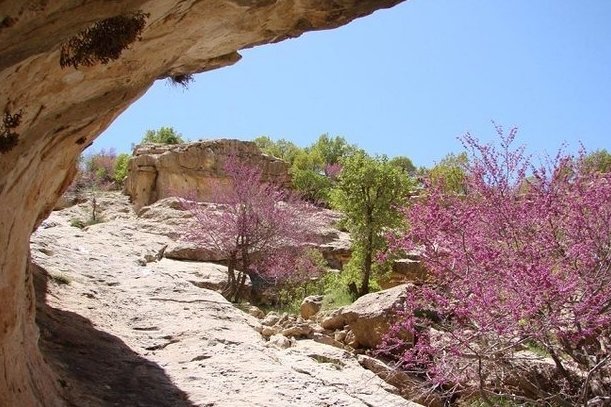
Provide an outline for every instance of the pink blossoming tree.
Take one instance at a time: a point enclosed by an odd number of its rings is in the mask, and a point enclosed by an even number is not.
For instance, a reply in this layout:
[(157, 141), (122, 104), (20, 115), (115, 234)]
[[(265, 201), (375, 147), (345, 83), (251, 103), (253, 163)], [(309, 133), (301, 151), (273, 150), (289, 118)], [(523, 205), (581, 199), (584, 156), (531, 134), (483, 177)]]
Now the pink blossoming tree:
[(505, 133), (497, 126), (501, 141), (500, 148), (484, 144), (467, 134), (462, 140), (470, 155), (464, 182), (464, 193), (449, 193), (440, 186), (430, 186), (424, 196), (403, 211), (410, 228), (405, 235), (388, 236), (390, 245), (396, 251), (423, 250), (423, 260), (431, 274), (431, 283), (411, 289), (405, 306), (399, 310), (400, 322), (393, 327), (380, 349), (383, 354), (396, 358), (403, 368), (421, 376), (431, 389), (444, 392), (451, 398), (475, 396), (490, 406), (502, 399), (537, 405), (609, 405), (611, 390), (611, 174), (594, 171), (584, 163), (585, 154), (573, 157), (560, 154), (549, 165), (533, 168), (522, 147), (512, 148), (516, 130)]
[(223, 183), (213, 186), (214, 194), (209, 204), (186, 199), (182, 200), (184, 206), (191, 211), (195, 221), (192, 227), (187, 230), (184, 237), (188, 240), (204, 247), (211, 248), (226, 256), (228, 265), (228, 278), (225, 296), (234, 301), (239, 301), (248, 275), (256, 290), (258, 282), (278, 283), (287, 278), (296, 270), (296, 266), (308, 243), (314, 242), (313, 227), (310, 215), (312, 208), (297, 197), (275, 185), (263, 182), (260, 170), (241, 161), (234, 157), (229, 157), (224, 167), (228, 183)]

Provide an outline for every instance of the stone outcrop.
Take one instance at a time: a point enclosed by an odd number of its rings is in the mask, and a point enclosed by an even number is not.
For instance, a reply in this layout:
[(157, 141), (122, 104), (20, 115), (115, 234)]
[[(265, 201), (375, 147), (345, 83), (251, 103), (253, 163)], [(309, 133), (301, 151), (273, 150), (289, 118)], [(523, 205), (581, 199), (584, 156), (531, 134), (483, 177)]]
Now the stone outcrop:
[[(402, 0), (301, 0), (256, 1), (228, 0), (196, 1), (192, 0), (144, 0), (122, 1), (88, 0), (77, 2), (65, 0), (45, 1), (2, 0), (0, 6), (0, 110), (8, 126), (3, 125), (0, 134), (0, 375), (0, 405), (36, 406), (58, 404), (58, 391), (36, 348), (37, 336), (34, 320), (32, 277), (27, 265), (30, 234), (45, 219), (76, 173), (76, 161), (82, 151), (123, 111), (158, 79), (216, 69), (233, 64), (241, 58), (237, 50), (298, 36), (307, 31), (335, 28), (379, 9), (393, 6)], [(97, 22), (121, 15), (132, 16), (140, 10), (146, 14), (145, 24), (137, 40), (130, 43), (117, 59), (75, 67), (60, 65), (61, 46)]]
[(323, 256), (331, 268), (338, 270), (342, 270), (345, 264), (347, 264), (351, 257), (352, 253), (352, 248), (351, 246), (352, 242), (348, 233), (339, 231), (336, 236), (338, 236), (334, 239), (321, 244), (319, 248)]
[(368, 348), (372, 349), (376, 347), (387, 332), (394, 319), (394, 313), (395, 307), (399, 305), (404, 301), (409, 285), (405, 284), (388, 289), (365, 295), (361, 297), (351, 305), (341, 308), (324, 318), (321, 322), (322, 327), (329, 330), (341, 329), (347, 324), (354, 336), (354, 340), (351, 346), (357, 348)]
[(319, 312), (322, 306), (323, 300), (323, 295), (312, 295), (312, 296), (305, 297), (300, 306), (300, 311), (301, 317), (305, 319), (309, 319), (315, 315)]
[(414, 252), (409, 254), (404, 258), (396, 260), (392, 263), (391, 272), (386, 276), (380, 279), (379, 281), (381, 288), (385, 289), (394, 287), (398, 285), (409, 283), (420, 284), (426, 282), (430, 276), (424, 264), (422, 263), (420, 253)]
[(176, 196), (195, 198), (202, 201), (209, 201), (228, 181), (223, 167), (228, 157), (233, 156), (261, 170), (262, 180), (286, 186), (290, 183), (287, 163), (274, 157), (262, 153), (253, 142), (234, 140), (209, 140), (168, 146), (156, 145), (142, 145), (137, 147), (128, 165), (128, 175), (125, 181), (125, 191), (131, 198), (132, 202), (137, 209), (167, 197)]
[[(208, 263), (176, 261), (163, 258), (142, 265), (140, 259), (147, 253), (160, 253), (169, 237), (143, 229), (134, 213), (121, 211), (121, 207), (129, 207), (126, 200), (100, 198), (107, 221), (81, 230), (70, 225), (70, 219), (87, 213), (87, 205), (79, 205), (52, 214), (32, 237), (32, 257), (38, 283), (38, 321), (41, 331), (44, 356), (58, 374), (57, 383), (69, 390), (67, 402), (75, 406), (145, 406), (178, 407), (206, 406), (229, 407), (240, 406), (299, 407), (322, 406), (419, 407), (399, 395), (400, 391), (360, 365), (356, 357), (340, 348), (323, 345), (317, 328), (294, 316), (270, 313), (262, 320), (240, 310), (217, 293), (199, 286), (224, 274), (223, 266)], [(271, 328), (268, 341), (262, 335), (264, 328)], [(261, 312), (249, 307), (247, 311), (260, 317)], [(31, 406), (27, 404), (0, 404), (4, 406)]]

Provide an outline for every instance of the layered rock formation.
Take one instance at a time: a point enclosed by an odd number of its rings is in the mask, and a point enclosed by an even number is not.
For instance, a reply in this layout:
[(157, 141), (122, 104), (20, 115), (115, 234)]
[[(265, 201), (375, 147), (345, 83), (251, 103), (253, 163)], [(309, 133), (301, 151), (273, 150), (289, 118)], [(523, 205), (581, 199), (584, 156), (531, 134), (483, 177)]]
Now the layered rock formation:
[[(380, 8), (391, 7), (402, 0), (306, 0), (250, 1), (234, 0), (188, 1), (170, 0), (146, 0), (122, 1), (88, 0), (77, 2), (70, 0), (44, 1), (1, 0), (0, 6), (0, 107), (4, 119), (0, 127), (0, 379), (0, 405), (56, 405), (61, 403), (55, 380), (46, 368), (36, 348), (37, 336), (34, 320), (34, 308), (31, 273), (27, 267), (29, 235), (47, 215), (74, 176), (76, 158), (118, 115), (147, 90), (155, 79), (215, 69), (238, 62), (240, 49), (297, 36), (306, 31), (337, 27)], [(117, 50), (115, 38), (106, 38), (103, 26), (127, 25)], [(61, 58), (62, 43), (70, 58), (80, 54), (80, 65), (69, 58)], [(88, 48), (87, 41), (75, 41), (88, 36), (92, 38), (98, 49)], [(133, 24), (137, 16), (144, 16), (144, 25)], [(116, 16), (128, 16), (129, 25)]]
[(227, 183), (224, 168), (226, 160), (231, 156), (261, 170), (262, 181), (272, 182), (278, 185), (288, 185), (290, 181), (288, 170), (288, 164), (283, 161), (262, 153), (253, 142), (234, 140), (211, 140), (184, 144), (164, 146), (160, 145), (143, 145), (136, 148), (128, 166), (128, 176), (125, 182), (125, 191), (130, 197), (137, 210), (160, 199), (172, 196), (192, 197), (202, 201), (208, 201), (216, 193), (215, 189), (220, 188)]

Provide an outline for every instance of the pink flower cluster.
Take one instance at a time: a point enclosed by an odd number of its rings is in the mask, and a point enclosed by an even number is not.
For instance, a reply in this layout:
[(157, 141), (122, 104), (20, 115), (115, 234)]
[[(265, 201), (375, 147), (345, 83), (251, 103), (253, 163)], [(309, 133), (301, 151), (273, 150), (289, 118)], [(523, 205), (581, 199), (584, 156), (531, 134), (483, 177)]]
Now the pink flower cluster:
[[(410, 230), (406, 234), (388, 236), (390, 247), (396, 251), (423, 250), (423, 260), (431, 275), (431, 283), (410, 290), (408, 302), (399, 312), (402, 319), (392, 329), (379, 350), (400, 360), (405, 369), (419, 373), (434, 387), (455, 392), (468, 387), (478, 389), (482, 397), (489, 395), (509, 395), (517, 400), (551, 401), (582, 402), (611, 393), (611, 384), (608, 379), (611, 345), (611, 174), (591, 171), (584, 166), (585, 152), (576, 157), (559, 154), (549, 165), (534, 168), (522, 148), (512, 148), (516, 130), (505, 133), (497, 126), (501, 148), (483, 144), (468, 134), (461, 140), (470, 152), (465, 194), (447, 194), (440, 188), (429, 187), (425, 195), (403, 211)], [(554, 386), (538, 377), (534, 379), (523, 372), (522, 350), (537, 348), (553, 361)], [(515, 387), (515, 377), (522, 375), (532, 382), (530, 392)]]
[(229, 265), (254, 277), (274, 282), (285, 279), (295, 272), (297, 262), (307, 243), (312, 241), (313, 235), (311, 216), (312, 207), (278, 186), (264, 182), (261, 172), (258, 168), (242, 161), (235, 157), (229, 157), (224, 167), (227, 181), (213, 186), (214, 194), (209, 204), (184, 199), (183, 203), (193, 214), (196, 223), (184, 234), (186, 239), (204, 247), (209, 247), (222, 253), (233, 263)]

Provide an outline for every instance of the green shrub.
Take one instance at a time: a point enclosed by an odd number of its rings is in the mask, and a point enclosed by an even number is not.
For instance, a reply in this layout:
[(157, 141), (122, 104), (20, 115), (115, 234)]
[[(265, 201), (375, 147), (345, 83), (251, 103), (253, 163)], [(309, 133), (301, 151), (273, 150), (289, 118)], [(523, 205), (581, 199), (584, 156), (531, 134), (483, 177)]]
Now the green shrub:
[(95, 217), (90, 217), (89, 219), (85, 221), (81, 219), (77, 218), (72, 218), (70, 221), (70, 226), (75, 227), (81, 229), (83, 229), (89, 226), (105, 222), (105, 220), (98, 215), (94, 218)]
[(119, 185), (123, 185), (124, 181), (127, 176), (128, 163), (131, 156), (126, 153), (120, 153), (116, 158), (114, 165), (114, 171), (113, 175), (114, 181)]
[(335, 309), (344, 306), (349, 305), (354, 302), (354, 298), (352, 294), (348, 291), (347, 287), (341, 286), (335, 286), (331, 285), (325, 288), (323, 302), (323, 309), (327, 310), (330, 309)]
[(171, 145), (174, 144), (181, 144), (185, 142), (181, 134), (177, 132), (171, 127), (162, 127), (158, 130), (147, 130), (141, 142), (142, 143), (151, 143)]
[(74, 218), (70, 220), (70, 226), (75, 227), (81, 229), (85, 228), (86, 226), (85, 222), (83, 220), (76, 218)]
[(431, 169), (425, 171), (425, 175), (427, 175), (430, 183), (434, 186), (442, 186), (447, 193), (465, 194), (465, 188), (466, 170), (468, 163), (468, 158), (466, 153), (462, 153), (457, 155), (451, 153), (447, 155)]
[(293, 177), (292, 181), (294, 188), (300, 192), (303, 198), (311, 202), (326, 204), (328, 201), (329, 195), (332, 185), (331, 180), (326, 176), (311, 170), (297, 170), (291, 171)]

